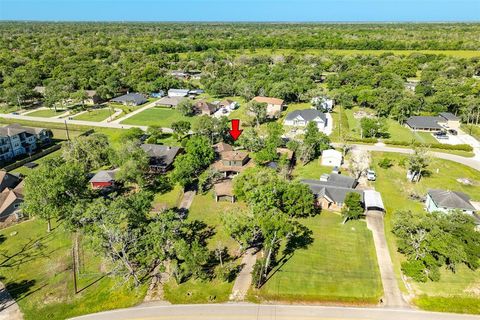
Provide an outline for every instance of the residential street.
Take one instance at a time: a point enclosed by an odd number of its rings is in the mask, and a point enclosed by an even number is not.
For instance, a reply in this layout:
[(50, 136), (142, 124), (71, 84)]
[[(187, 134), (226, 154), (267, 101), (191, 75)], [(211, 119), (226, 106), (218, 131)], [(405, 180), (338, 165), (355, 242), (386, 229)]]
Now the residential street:
[(136, 319), (163, 320), (179, 319), (184, 320), (272, 320), (278, 319), (289, 320), (402, 320), (478, 320), (479, 316), (442, 313), (425, 312), (421, 311), (378, 308), (332, 307), (320, 306), (280, 305), (262, 305), (238, 303), (231, 303), (227, 304), (200, 305), (182, 305), (139, 307), (111, 311), (78, 317), (72, 319), (83, 320), (132, 320)]

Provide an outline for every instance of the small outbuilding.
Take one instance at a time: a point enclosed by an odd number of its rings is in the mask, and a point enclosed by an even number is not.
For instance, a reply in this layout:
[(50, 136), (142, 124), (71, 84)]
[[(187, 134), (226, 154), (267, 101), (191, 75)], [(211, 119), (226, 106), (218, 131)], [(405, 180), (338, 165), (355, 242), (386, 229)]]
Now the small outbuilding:
[(215, 197), (216, 202), (220, 201), (224, 201), (235, 202), (235, 196), (233, 192), (233, 185), (232, 180), (225, 180), (223, 181), (218, 183), (214, 185), (214, 189)]
[(110, 188), (115, 186), (115, 176), (118, 171), (118, 169), (113, 169), (115, 170), (102, 170), (96, 173), (90, 180), (91, 187), (94, 189), (103, 189)]
[(324, 150), (322, 153), (321, 160), (321, 164), (324, 166), (331, 166), (335, 167), (335, 166), (339, 167), (342, 165), (343, 161), (343, 156), (341, 152), (333, 149), (327, 149), (329, 150)]
[(380, 211), (385, 212), (385, 209), (382, 198), (380, 193), (374, 190), (365, 190), (363, 196), (364, 200), (364, 204), (365, 210), (370, 211), (368, 210)]

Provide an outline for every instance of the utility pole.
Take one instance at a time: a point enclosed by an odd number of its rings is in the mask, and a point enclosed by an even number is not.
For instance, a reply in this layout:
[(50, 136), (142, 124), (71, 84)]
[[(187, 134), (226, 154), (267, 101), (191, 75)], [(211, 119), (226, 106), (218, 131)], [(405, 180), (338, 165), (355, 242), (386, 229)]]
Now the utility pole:
[(64, 120), (66, 131), (67, 136), (67, 140), (70, 141), (69, 132), (67, 124), (67, 120)]
[(77, 286), (76, 267), (75, 247), (75, 245), (74, 244), (72, 247), (72, 253), (73, 269), (72, 267), (73, 275), (74, 293), (76, 294), (78, 293)]

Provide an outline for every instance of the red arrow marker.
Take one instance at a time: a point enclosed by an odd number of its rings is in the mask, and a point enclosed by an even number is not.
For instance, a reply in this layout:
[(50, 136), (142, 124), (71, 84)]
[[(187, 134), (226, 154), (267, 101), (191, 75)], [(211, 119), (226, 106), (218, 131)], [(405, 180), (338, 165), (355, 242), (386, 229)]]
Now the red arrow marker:
[(242, 134), (243, 130), (239, 130), (240, 124), (240, 120), (238, 119), (232, 119), (231, 122), (232, 129), (228, 132), (230, 132), (230, 134), (234, 140), (237, 140), (241, 134)]

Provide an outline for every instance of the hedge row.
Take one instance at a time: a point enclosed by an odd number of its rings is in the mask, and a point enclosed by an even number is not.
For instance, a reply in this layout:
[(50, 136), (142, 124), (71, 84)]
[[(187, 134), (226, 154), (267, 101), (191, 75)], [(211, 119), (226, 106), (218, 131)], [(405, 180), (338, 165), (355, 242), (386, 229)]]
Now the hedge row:
[(435, 149), (452, 150), (464, 151), (468, 152), (472, 152), (473, 150), (472, 146), (471, 146), (467, 144), (459, 144), (455, 145), (436, 143), (427, 144), (423, 143), (415, 142), (414, 143), (403, 141), (386, 140), (385, 143), (390, 145), (405, 146), (423, 147), (427, 147)]

